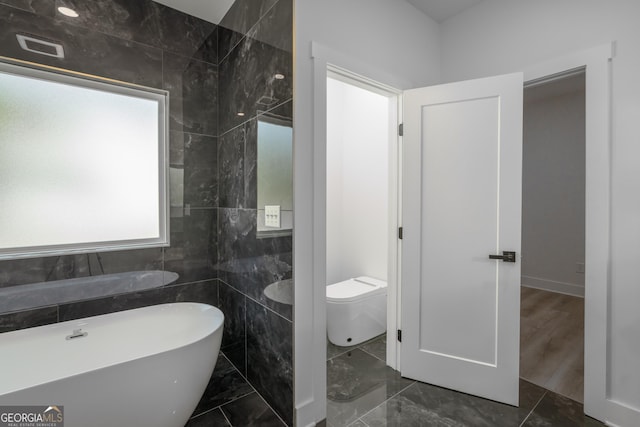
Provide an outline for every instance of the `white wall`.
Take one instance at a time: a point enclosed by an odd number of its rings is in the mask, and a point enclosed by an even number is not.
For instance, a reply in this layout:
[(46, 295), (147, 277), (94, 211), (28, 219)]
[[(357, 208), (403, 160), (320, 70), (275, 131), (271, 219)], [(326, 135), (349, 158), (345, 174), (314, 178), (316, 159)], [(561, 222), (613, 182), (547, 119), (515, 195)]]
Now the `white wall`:
[(327, 86), (327, 270), (326, 281), (328, 285), (354, 277), (367, 276), (387, 281), (388, 230), (388, 197), (389, 101), (386, 97), (334, 79), (328, 79)]
[[(325, 313), (313, 311), (313, 301), (325, 298), (325, 266), (314, 265), (313, 258), (322, 255), (314, 254), (314, 226), (325, 222), (324, 212), (314, 212), (314, 192), (324, 192), (325, 188), (314, 188), (314, 166), (320, 159), (314, 159), (314, 62), (311, 56), (311, 45), (315, 42), (327, 48), (343, 67), (399, 89), (421, 86), (438, 82), (440, 70), (439, 29), (435, 22), (406, 2), (395, 0), (295, 0), (294, 14), (295, 28), (294, 143), (294, 258), (295, 304), (294, 322), (295, 346), (294, 358), (295, 370), (295, 404), (298, 425), (305, 426), (324, 418), (326, 412), (324, 383), (326, 379), (324, 346), (315, 348), (313, 344), (313, 333), (322, 334), (326, 323)], [(318, 216), (322, 221), (314, 221)]]
[(340, 281), (343, 263), (342, 252), (340, 244), (340, 234), (342, 227), (342, 201), (344, 193), (342, 184), (343, 180), (344, 159), (342, 147), (342, 143), (344, 136), (344, 130), (346, 110), (345, 105), (345, 92), (344, 83), (331, 79), (327, 79), (327, 145), (326, 149), (327, 155), (327, 181), (326, 230), (327, 234), (326, 251), (326, 283), (331, 284)]
[(309, 65), (310, 55), (310, 42), (315, 41), (369, 67), (371, 74), (367, 77), (376, 78), (380, 73), (393, 80), (383, 82), (406, 89), (439, 82), (440, 65), (439, 25), (413, 6), (403, 1), (395, 0), (295, 0), (296, 44), (296, 65), (303, 68), (297, 70), (296, 81), (302, 84), (305, 88), (310, 89), (309, 75), (304, 64)]
[(640, 28), (638, 22), (640, 3), (636, 0), (548, 0), (526, 1), (487, 0), (441, 24), (442, 52), (442, 77), (447, 82), (521, 70), (528, 65), (574, 51), (617, 40), (615, 58), (613, 62), (612, 101), (612, 220), (611, 239), (612, 251), (611, 274), (612, 289), (610, 303), (611, 322), (609, 398), (640, 411), (640, 370), (636, 368), (640, 359), (640, 282), (636, 268), (640, 257), (640, 200), (638, 194), (640, 147), (640, 61)]
[(530, 286), (584, 297), (584, 273), (578, 273), (577, 263), (584, 264), (585, 254), (585, 107), (584, 74), (568, 78), (576, 84), (562, 82), (555, 82), (526, 89), (524, 97), (523, 160), (523, 211), (522, 234), (522, 285)]

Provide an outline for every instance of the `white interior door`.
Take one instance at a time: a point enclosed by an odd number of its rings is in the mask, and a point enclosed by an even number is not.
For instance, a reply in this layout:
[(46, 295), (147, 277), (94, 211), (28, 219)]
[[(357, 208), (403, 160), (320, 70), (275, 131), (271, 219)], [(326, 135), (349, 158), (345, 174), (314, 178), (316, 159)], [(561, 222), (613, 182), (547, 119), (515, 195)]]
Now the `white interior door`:
[[(401, 372), (403, 376), (518, 406), (520, 286), (521, 198), (523, 75), (519, 73), (412, 90), (404, 93), (403, 192), (402, 331)], [(490, 259), (488, 255), (502, 255), (504, 250), (516, 252), (515, 262)]]

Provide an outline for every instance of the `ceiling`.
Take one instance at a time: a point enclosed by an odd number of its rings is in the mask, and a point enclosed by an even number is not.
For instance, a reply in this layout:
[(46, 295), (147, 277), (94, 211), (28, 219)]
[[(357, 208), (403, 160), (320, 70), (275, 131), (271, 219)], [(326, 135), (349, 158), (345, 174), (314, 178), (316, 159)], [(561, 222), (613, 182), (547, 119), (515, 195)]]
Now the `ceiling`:
[[(213, 23), (218, 25), (235, 0), (153, 0), (162, 4)], [(439, 23), (479, 3), (484, 0), (406, 0), (413, 5)]]
[(219, 24), (222, 19), (234, 2), (234, 0), (154, 0), (156, 2), (188, 14), (216, 24)]
[(436, 21), (440, 23), (461, 12), (479, 3), (484, 0), (406, 0)]

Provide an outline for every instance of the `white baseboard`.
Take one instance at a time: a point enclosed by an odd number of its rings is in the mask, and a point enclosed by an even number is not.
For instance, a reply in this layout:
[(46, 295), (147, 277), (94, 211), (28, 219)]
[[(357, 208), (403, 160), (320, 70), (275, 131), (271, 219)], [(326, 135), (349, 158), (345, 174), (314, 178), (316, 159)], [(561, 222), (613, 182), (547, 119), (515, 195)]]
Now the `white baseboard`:
[(523, 275), (521, 278), (521, 285), (527, 287), (544, 290), (565, 294), (584, 298), (584, 294), (585, 290), (584, 286), (575, 284), (556, 281), (528, 276)]
[(318, 403), (314, 399), (310, 399), (296, 406), (295, 421), (295, 426), (302, 427), (315, 427), (318, 421)]
[(606, 424), (613, 427), (633, 427), (640, 426), (640, 410), (631, 407), (622, 403), (609, 399), (607, 402), (607, 413)]

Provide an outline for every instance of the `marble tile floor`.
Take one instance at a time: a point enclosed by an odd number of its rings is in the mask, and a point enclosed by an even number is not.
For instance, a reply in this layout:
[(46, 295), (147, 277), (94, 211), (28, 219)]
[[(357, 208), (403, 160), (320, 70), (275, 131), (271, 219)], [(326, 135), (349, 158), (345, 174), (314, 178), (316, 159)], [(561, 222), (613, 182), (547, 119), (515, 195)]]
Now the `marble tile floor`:
[(228, 360), (224, 354), (220, 354), (212, 377), (205, 393), (194, 413), (198, 415), (191, 418), (185, 427), (244, 427), (248, 426), (265, 427), (286, 427), (286, 425), (265, 401)]
[(282, 427), (286, 425), (267, 404), (257, 392), (253, 391), (247, 395), (220, 406), (191, 419), (185, 427), (245, 427), (249, 426), (262, 427)]
[(523, 380), (520, 383), (520, 408), (513, 407), (473, 396), (403, 378), (383, 361), (384, 335), (357, 346), (344, 348), (328, 343), (327, 356), (327, 427), (422, 427), (431, 426), (454, 427), (598, 427), (604, 425), (584, 415), (583, 406), (579, 403)]
[(384, 362), (386, 361), (386, 333), (354, 346), (344, 347), (336, 346), (327, 340), (327, 360), (328, 360), (353, 350), (357, 348), (379, 359)]

